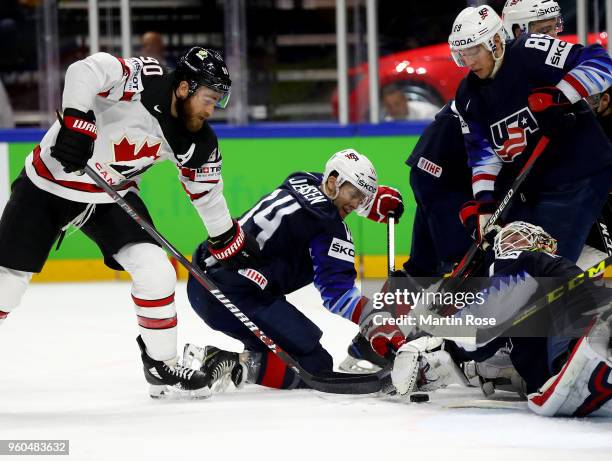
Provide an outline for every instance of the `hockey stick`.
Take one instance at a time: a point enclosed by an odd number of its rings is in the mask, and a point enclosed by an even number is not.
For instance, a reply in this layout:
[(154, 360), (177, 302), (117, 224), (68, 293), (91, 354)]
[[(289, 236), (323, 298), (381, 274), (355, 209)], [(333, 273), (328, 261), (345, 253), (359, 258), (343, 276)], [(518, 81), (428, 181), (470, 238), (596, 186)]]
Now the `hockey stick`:
[(611, 229), (609, 228), (609, 224), (612, 224), (612, 192), (611, 192), (603, 209), (601, 214), (596, 222), (600, 237), (606, 252), (610, 256), (612, 256), (612, 242)]
[(538, 299), (511, 321), (490, 329), (481, 330), (482, 335), (476, 334), (476, 344), (485, 344), (503, 334), (508, 330), (522, 323), (543, 309), (550, 304), (557, 301), (562, 297), (570, 293), (576, 288), (582, 285), (585, 279), (596, 277), (605, 272), (606, 268), (612, 264), (612, 256), (608, 256), (607, 258), (594, 264), (576, 276), (551, 290)]
[[(543, 135), (539, 140), (529, 158), (510, 187), (503, 199), (486, 224), (485, 228), (491, 228), (499, 223), (503, 217), (504, 212), (508, 210), (518, 190), (532, 169), (535, 162), (542, 154), (548, 145), (550, 140), (548, 137)], [(475, 259), (476, 254), (480, 251), (484, 242), (484, 238), (479, 241), (474, 242), (464, 257), (452, 272), (450, 278), (460, 278), (469, 276), (474, 270), (476, 266)]]
[(375, 374), (348, 375), (341, 373), (331, 373), (326, 377), (315, 376), (306, 371), (296, 360), (283, 350), (256, 325), (220, 291), (211, 279), (198, 267), (192, 264), (146, 220), (141, 217), (115, 190), (87, 164), (83, 170), (95, 183), (99, 187), (103, 190), (137, 223), (158, 243), (171, 255), (185, 267), (194, 278), (220, 302), (239, 320), (263, 343), (303, 380), (311, 388), (322, 392), (342, 394), (366, 394), (378, 392), (382, 389), (383, 385), (382, 379), (388, 375), (389, 369), (384, 369)]
[(395, 270), (395, 217), (394, 213), (389, 213), (388, 217), (387, 226), (387, 276), (391, 278)]

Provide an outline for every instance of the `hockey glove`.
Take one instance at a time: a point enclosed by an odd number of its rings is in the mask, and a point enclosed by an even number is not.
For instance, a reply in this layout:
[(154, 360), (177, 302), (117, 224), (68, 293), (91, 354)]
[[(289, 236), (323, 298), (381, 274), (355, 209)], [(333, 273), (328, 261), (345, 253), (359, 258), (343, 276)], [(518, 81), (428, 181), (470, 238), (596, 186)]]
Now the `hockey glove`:
[(485, 236), (487, 241), (495, 235), (490, 236), (491, 231), (496, 229), (487, 227), (487, 224), (493, 213), (497, 207), (497, 202), (493, 200), (472, 200), (465, 203), (460, 210), (459, 217), (462, 223), (471, 234), (474, 240), (478, 242), (482, 242)]
[(208, 239), (208, 247), (211, 254), (223, 265), (231, 269), (248, 268), (246, 267), (254, 268), (261, 264), (262, 260), (261, 252), (258, 244), (254, 238), (244, 232), (237, 221), (233, 219), (233, 225), (229, 230), (222, 234)]
[(528, 98), (528, 105), (535, 117), (542, 133), (550, 138), (564, 134), (570, 128), (576, 123), (576, 116), (573, 110), (572, 105), (560, 89), (556, 87), (540, 87), (532, 90)]
[(70, 173), (84, 169), (88, 161), (93, 155), (94, 143), (97, 136), (97, 128), (95, 124), (95, 118), (94, 114), (91, 110), (86, 113), (76, 109), (66, 108), (63, 114), (63, 118), (58, 112), (58, 119), (61, 125), (56, 140), (55, 145), (51, 147), (50, 155), (61, 163), (65, 172)]
[(399, 223), (399, 220), (403, 213), (404, 209), (402, 197), (400, 193), (397, 189), (387, 186), (381, 185), (378, 188), (370, 209), (367, 214), (367, 218), (380, 223), (387, 223), (389, 214), (393, 212), (396, 222)]
[[(373, 351), (380, 356), (387, 359), (394, 357), (396, 352), (406, 341), (405, 333), (396, 324), (398, 319), (407, 314), (412, 307), (408, 304), (400, 304), (394, 301), (390, 305), (386, 304), (382, 307), (375, 307), (373, 302), (368, 300), (359, 319), (360, 332), (369, 343)], [(384, 286), (380, 293), (384, 295), (387, 289)]]

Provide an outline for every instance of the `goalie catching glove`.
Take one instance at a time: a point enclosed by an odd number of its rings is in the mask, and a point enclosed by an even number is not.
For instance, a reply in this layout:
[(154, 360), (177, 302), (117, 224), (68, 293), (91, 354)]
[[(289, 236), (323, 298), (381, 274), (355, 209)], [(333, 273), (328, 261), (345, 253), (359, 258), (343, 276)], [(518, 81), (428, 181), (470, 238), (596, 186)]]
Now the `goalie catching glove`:
[(467, 380), (448, 352), (443, 349), (444, 339), (424, 336), (402, 345), (396, 355), (391, 376), (392, 382), (397, 392), (401, 395), (405, 395), (415, 391), (432, 391), (446, 386), (453, 383), (467, 385)]
[(238, 221), (233, 220), (233, 225), (229, 230), (222, 234), (208, 239), (208, 248), (212, 256), (229, 269), (249, 268), (253, 268), (259, 266), (262, 260), (261, 252), (257, 241), (251, 236), (243, 231)]

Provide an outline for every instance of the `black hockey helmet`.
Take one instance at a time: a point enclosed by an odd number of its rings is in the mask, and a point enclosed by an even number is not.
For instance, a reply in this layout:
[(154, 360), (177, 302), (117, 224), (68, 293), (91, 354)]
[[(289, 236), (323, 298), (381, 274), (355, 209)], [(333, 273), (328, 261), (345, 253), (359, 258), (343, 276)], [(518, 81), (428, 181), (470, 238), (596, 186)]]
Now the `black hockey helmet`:
[(229, 101), (231, 89), (231, 81), (228, 70), (223, 59), (220, 54), (216, 51), (199, 47), (193, 47), (179, 59), (174, 75), (176, 87), (182, 81), (187, 81), (189, 85), (189, 95), (191, 95), (197, 90), (198, 86), (205, 86), (217, 92), (221, 93), (222, 96), (216, 105), (219, 108), (225, 108)]

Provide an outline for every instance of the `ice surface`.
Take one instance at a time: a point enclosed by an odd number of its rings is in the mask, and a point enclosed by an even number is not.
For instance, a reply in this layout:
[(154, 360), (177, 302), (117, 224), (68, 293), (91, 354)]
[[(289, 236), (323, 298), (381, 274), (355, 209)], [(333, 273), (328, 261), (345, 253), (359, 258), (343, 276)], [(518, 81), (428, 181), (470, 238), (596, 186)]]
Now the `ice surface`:
[[(0, 330), (0, 439), (70, 439), (70, 456), (57, 459), (86, 460), (285, 460), (381, 460), (386, 459), (416, 461), (435, 459), (454, 460), (600, 460), (612, 460), (612, 419), (545, 419), (527, 412), (524, 402), (488, 402), (492, 409), (455, 407), (481, 405), (480, 390), (455, 388), (431, 396), (430, 403), (412, 404), (374, 396), (340, 396), (308, 391), (274, 391), (250, 385), (240, 392), (217, 395), (202, 401), (155, 401), (149, 398), (135, 339), (137, 332), (128, 283), (95, 283), (87, 284), (32, 284), (19, 308), (11, 314)], [(345, 349), (357, 327), (324, 311), (314, 288), (308, 287), (290, 298), (301, 302), (304, 311), (324, 329), (323, 342), (338, 363), (344, 358)], [(184, 285), (176, 290), (179, 315), (179, 343), (210, 344), (240, 350), (239, 343), (207, 328), (188, 307)]]

